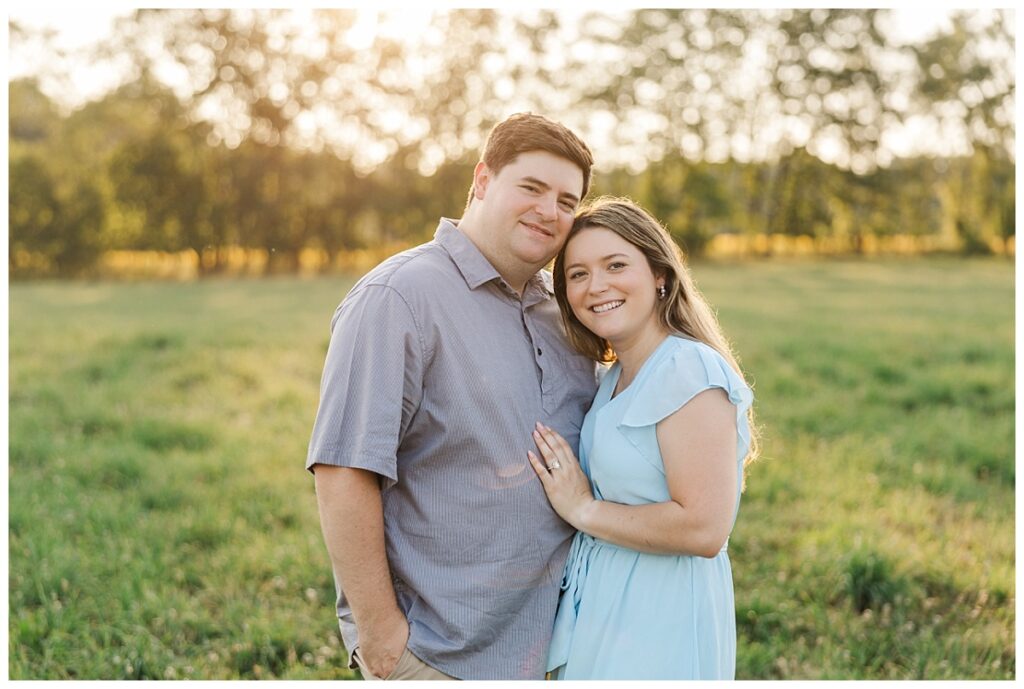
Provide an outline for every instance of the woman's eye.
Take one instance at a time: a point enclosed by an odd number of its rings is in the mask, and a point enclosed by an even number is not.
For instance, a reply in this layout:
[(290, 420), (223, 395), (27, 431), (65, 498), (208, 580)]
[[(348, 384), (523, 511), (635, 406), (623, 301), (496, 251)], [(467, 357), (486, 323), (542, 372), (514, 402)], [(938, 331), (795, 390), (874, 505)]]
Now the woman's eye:
[(577, 271), (570, 274), (569, 277), (570, 280), (574, 280), (579, 278), (585, 275), (585, 273), (581, 271)]
[(614, 262), (609, 265), (609, 269), (616, 270), (625, 267), (625, 264), (621, 262)]

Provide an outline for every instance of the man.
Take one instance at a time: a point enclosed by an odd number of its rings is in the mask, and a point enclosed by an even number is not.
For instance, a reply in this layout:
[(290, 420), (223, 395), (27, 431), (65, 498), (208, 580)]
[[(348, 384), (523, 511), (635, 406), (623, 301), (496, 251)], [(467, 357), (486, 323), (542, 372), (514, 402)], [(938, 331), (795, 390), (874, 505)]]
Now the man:
[(541, 270), (561, 248), (589, 184), (592, 157), (586, 145), (565, 127), (535, 114), (517, 114), (495, 126), (488, 137), (461, 221), (442, 219), (433, 241), (392, 257), (361, 278), (336, 310), (306, 467), (314, 473), (322, 526), (338, 589), (337, 613), (345, 646), (366, 679), (542, 679), (561, 576), (572, 531), (550, 507), (526, 456), (537, 420), (558, 430), (574, 446), (596, 387), (593, 363), (568, 348), (548, 273)]

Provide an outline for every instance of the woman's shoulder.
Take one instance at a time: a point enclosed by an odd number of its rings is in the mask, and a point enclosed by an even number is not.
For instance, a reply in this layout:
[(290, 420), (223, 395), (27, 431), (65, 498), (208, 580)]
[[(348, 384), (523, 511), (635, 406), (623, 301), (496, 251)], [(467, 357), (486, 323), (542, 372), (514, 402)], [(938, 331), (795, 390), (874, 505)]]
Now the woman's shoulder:
[(671, 335), (653, 366), (623, 419), (623, 424), (641, 426), (656, 423), (684, 405), (695, 396), (704, 390), (715, 387), (722, 388), (728, 395), (731, 402), (744, 409), (749, 406), (753, 398), (750, 388), (719, 352), (709, 345), (683, 336)]
[(681, 372), (692, 371), (696, 373), (707, 373), (721, 370), (734, 374), (738, 379), (743, 380), (723, 355), (711, 345), (684, 335), (674, 334), (669, 336), (669, 340), (667, 356), (662, 359), (662, 366), (669, 365)]
[(667, 347), (671, 356), (677, 356), (689, 361), (719, 360), (727, 364), (723, 356), (716, 350), (708, 344), (681, 334), (673, 334), (668, 337)]

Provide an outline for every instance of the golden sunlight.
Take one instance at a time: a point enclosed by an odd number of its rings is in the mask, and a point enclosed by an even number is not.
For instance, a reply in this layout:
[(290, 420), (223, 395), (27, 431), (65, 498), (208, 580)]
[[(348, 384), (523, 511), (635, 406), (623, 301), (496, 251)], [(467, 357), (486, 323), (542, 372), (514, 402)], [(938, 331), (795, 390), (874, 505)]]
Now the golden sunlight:
[(358, 50), (368, 48), (373, 44), (378, 32), (379, 12), (368, 10), (359, 10), (357, 13), (357, 19), (355, 23), (344, 35), (346, 42), (353, 48)]
[(358, 10), (356, 22), (344, 35), (346, 42), (355, 49), (368, 49), (377, 37), (408, 43), (420, 38), (432, 19), (434, 11), (428, 7), (420, 7), (386, 11)]

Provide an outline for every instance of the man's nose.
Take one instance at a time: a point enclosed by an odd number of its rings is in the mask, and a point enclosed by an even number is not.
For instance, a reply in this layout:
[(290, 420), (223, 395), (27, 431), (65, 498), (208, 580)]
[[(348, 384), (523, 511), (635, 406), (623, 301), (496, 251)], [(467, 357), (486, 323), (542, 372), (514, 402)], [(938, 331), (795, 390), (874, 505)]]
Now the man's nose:
[(538, 200), (537, 211), (544, 220), (552, 221), (557, 218), (557, 198), (552, 194), (545, 194)]

